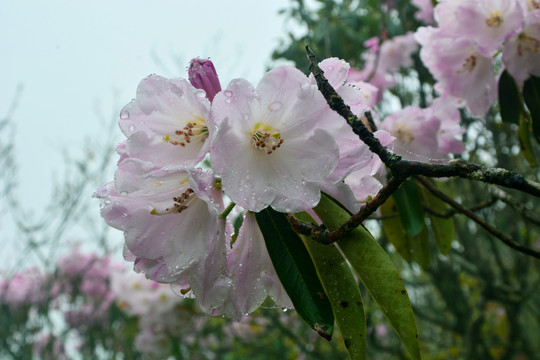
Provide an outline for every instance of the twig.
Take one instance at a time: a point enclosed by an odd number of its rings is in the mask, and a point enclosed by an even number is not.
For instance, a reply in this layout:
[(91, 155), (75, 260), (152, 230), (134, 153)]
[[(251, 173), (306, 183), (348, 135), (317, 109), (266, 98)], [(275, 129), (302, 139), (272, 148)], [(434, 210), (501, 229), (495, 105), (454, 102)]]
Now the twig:
[(442, 192), (424, 178), (419, 176), (415, 177), (423, 186), (435, 196), (447, 203), (459, 212), (465, 215), (482, 227), (505, 244), (510, 247), (520, 252), (540, 259), (540, 252), (523, 246), (515, 241), (508, 235), (499, 231), (486, 222), (486, 221), (475, 214), (468, 208), (458, 203)]
[[(443, 213), (438, 212), (431, 208), (425, 205), (424, 206), (424, 210), (430, 214), (441, 218), (449, 218), (459, 212), (454, 209), (449, 209)], [(497, 200), (494, 196), (492, 198), (486, 201), (480, 203), (474, 206), (469, 207), (470, 210), (474, 212), (485, 208), (488, 207), (492, 206)]]
[(525, 219), (534, 224), (540, 226), (540, 216), (536, 213), (527, 209), (523, 204), (518, 202), (514, 200), (512, 196), (501, 189), (496, 187), (490, 187), (490, 191), (495, 198), (500, 200), (521, 214)]
[(332, 232), (328, 231), (324, 225), (316, 225), (303, 222), (290, 215), (289, 214), (288, 219), (296, 232), (300, 234), (309, 236), (315, 240), (323, 244), (331, 244), (338, 240), (339, 238), (357, 227), (372, 214), (393, 194), (402, 183), (404, 179), (392, 177), (388, 182), (371, 201), (361, 208), (359, 212), (351, 217)]

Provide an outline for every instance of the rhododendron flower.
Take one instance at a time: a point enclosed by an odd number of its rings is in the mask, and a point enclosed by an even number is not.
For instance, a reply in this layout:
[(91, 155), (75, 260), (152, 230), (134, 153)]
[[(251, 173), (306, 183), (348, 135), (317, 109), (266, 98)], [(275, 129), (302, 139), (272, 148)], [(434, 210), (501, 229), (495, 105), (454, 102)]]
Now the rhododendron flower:
[[(382, 187), (386, 176), (386, 169), (380, 158), (374, 154), (366, 147), (366, 152), (369, 154), (368, 161), (363, 163), (359, 163), (356, 167), (352, 169), (344, 180), (344, 182), (351, 190), (356, 200), (360, 202), (364, 202), (370, 200), (371, 197), (375, 196)], [(396, 138), (388, 132), (384, 130), (379, 130), (374, 133), (374, 135), (383, 146), (389, 146)]]
[(170, 286), (154, 282), (145, 278), (143, 275), (132, 272), (118, 271), (111, 272), (111, 282), (110, 287), (115, 296), (120, 309), (134, 315), (140, 315), (160, 313), (169, 311), (172, 307), (179, 303), (180, 299), (171, 291)]
[[(335, 169), (327, 181), (334, 183), (340, 182), (353, 167), (357, 167), (362, 164), (367, 164), (373, 155), (365, 144), (352, 130), (349, 124), (341, 117), (334, 113), (331, 122), (333, 126), (330, 131), (339, 147), (339, 161)], [(342, 98), (346, 104), (350, 107), (352, 112), (358, 115), (368, 127), (368, 122), (364, 115), (365, 111), (372, 111), (372, 109), (367, 105), (369, 101), (362, 90), (361, 84), (349, 81), (348, 76), (350, 68), (349, 64), (343, 60), (336, 58), (330, 58), (322, 61), (319, 65), (323, 72), (329, 83)], [(311, 74), (310, 79), (315, 85), (316, 81), (315, 78)], [(328, 190), (328, 185), (324, 187)]]
[[(350, 69), (350, 65), (345, 61), (338, 58), (328, 58), (319, 63), (319, 67), (323, 70), (325, 76), (329, 83), (351, 109), (352, 113), (362, 116), (367, 111), (371, 111), (378, 91), (373, 85), (360, 81), (356, 81), (349, 79)], [(313, 75), (310, 75), (310, 80), (315, 84), (315, 79)]]
[(531, 75), (540, 76), (540, 11), (534, 11), (527, 14), (526, 19), (526, 24), (525, 28), (522, 32), (511, 38), (506, 43), (503, 52), (503, 60), (508, 71), (516, 81), (520, 90), (523, 86), (524, 81), (528, 79)]
[(393, 87), (395, 83), (394, 75), (402, 67), (406, 67), (412, 65), (412, 60), (411, 55), (418, 50), (418, 45), (414, 39), (414, 33), (407, 33), (407, 34), (388, 39), (381, 43), (378, 38), (373, 38), (368, 40), (364, 44), (370, 51), (363, 54), (364, 66), (362, 70), (352, 72), (349, 80), (358, 81), (368, 81), (371, 86), (373, 86), (379, 90), (375, 102), (382, 100), (382, 93), (385, 89)]
[(459, 127), (459, 113), (449, 98), (437, 100), (430, 108), (424, 109), (414, 106), (406, 107), (388, 116), (379, 126), (393, 135), (396, 139), (391, 146), (395, 152), (401, 154), (404, 159), (428, 162), (442, 162), (448, 158), (448, 153), (455, 151), (459, 152), (463, 151), (463, 144), (455, 137), (465, 131)]
[(45, 287), (45, 276), (36, 268), (30, 268), (16, 274), (12, 277), (4, 280), (0, 279), (0, 304), (5, 303), (14, 308), (21, 306), (35, 304), (46, 300)]
[(323, 128), (333, 126), (324, 122), (334, 118), (330, 109), (315, 85), (311, 83), (305, 75), (293, 67), (285, 66), (271, 70), (263, 77), (256, 90), (246, 81), (241, 79), (233, 80), (225, 90), (215, 96), (212, 106), (212, 114), (218, 128), (211, 150), (211, 166), (222, 178), (223, 189), (232, 201), (248, 210), (257, 212), (269, 206), (278, 211), (287, 212), (301, 211), (315, 206), (320, 198), (320, 184), (335, 168), (339, 155), (338, 147), (332, 136)]
[(503, 43), (510, 37), (521, 32), (524, 24), (525, 10), (526, 6), (524, 0), (479, 0), (464, 2), (456, 8), (456, 17), (461, 25), (458, 30), (456, 35), (467, 37), (473, 41), (476, 47), (483, 56), (490, 56), (500, 49)]
[(432, 0), (412, 0), (411, 3), (418, 8), (418, 10), (415, 14), (415, 18), (420, 21), (422, 21), (427, 24), (430, 24), (434, 23), (433, 10), (433, 4)]
[(116, 172), (114, 186), (108, 183), (94, 195), (105, 200), (102, 215), (108, 224), (124, 231), (126, 247), (136, 258), (136, 266), (154, 280), (162, 282), (170, 282), (175, 281), (195, 270), (197, 264), (207, 257), (207, 247), (219, 234), (217, 216), (219, 200), (213, 188), (214, 180), (212, 173), (182, 168), (156, 168), (151, 165), (128, 158), (122, 162)]
[(451, 96), (464, 100), (473, 114), (483, 116), (497, 97), (497, 82), (492, 70), (492, 58), (484, 56), (477, 51), (472, 41), (467, 38), (453, 38), (440, 29), (425, 27), (419, 29), (416, 34), (416, 38), (422, 46), (420, 54), (421, 58), (437, 81), (435, 88), (442, 96)]
[(123, 132), (128, 138), (126, 150), (129, 157), (151, 162), (156, 165), (194, 165), (201, 161), (208, 151), (210, 144), (206, 139), (212, 135), (213, 129), (207, 122), (210, 110), (210, 103), (203, 90), (197, 90), (187, 81), (183, 79), (167, 79), (156, 75), (152, 75), (141, 81), (137, 90), (137, 97), (121, 110), (119, 124)]
[(458, 109), (459, 103), (457, 99), (449, 97), (439, 97), (434, 100), (430, 107), (425, 109), (426, 118), (435, 117), (440, 120), (440, 126), (437, 135), (437, 149), (440, 154), (459, 154), (463, 152), (465, 148), (465, 146), (460, 136), (465, 132), (465, 128), (460, 126), (461, 116)]

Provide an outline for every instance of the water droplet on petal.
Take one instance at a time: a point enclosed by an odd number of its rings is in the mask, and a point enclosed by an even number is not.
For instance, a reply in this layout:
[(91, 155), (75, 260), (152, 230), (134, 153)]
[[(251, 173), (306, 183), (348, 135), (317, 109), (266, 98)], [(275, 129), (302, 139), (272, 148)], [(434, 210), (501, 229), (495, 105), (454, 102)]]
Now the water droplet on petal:
[(228, 98), (224, 101), (227, 103), (231, 103), (231, 99), (229, 98)]
[(206, 96), (206, 92), (204, 90), (200, 89), (196, 91), (196, 96), (200, 97), (201, 98), (205, 98)]
[(129, 111), (125, 108), (123, 108), (120, 113), (120, 118), (124, 120), (129, 118)]
[(129, 131), (132, 132), (134, 132), (135, 128), (135, 127), (132, 123), (129, 127)]
[(230, 98), (231, 97), (233, 96), (233, 92), (229, 90), (225, 90), (224, 93), (225, 96)]

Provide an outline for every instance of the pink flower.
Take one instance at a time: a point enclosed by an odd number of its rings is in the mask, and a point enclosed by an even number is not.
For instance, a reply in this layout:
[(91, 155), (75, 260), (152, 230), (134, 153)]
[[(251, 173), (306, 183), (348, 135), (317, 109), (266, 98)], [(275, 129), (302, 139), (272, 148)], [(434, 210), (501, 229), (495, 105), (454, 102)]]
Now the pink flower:
[(378, 66), (382, 68), (386, 72), (395, 73), (401, 68), (406, 68), (412, 66), (412, 54), (418, 50), (418, 45), (414, 38), (414, 33), (409, 32), (403, 35), (396, 36), (383, 42), (380, 49), (380, 57)]
[(394, 113), (386, 118), (379, 127), (391, 133), (396, 139), (392, 144), (393, 150), (397, 153), (401, 154), (404, 159), (428, 162), (444, 162), (450, 153), (463, 151), (464, 147), (462, 142), (456, 137), (465, 131), (459, 126), (460, 116), (455, 104), (455, 100), (447, 98), (438, 98), (429, 108), (423, 109), (414, 106), (410, 106)]
[[(379, 157), (372, 153), (367, 149), (370, 155), (367, 162), (363, 163), (359, 163), (356, 167), (352, 169), (345, 179), (344, 182), (352, 191), (356, 200), (360, 202), (368, 201), (371, 197), (375, 196), (382, 187), (386, 177), (386, 169)], [(376, 138), (380, 141), (383, 146), (388, 146), (397, 139), (388, 132), (384, 130), (377, 130), (374, 134)], [(349, 210), (354, 210), (349, 206), (348, 206)]]
[(418, 10), (415, 14), (415, 18), (420, 21), (421, 21), (427, 24), (430, 24), (434, 23), (433, 10), (433, 5), (432, 0), (412, 0), (411, 3), (418, 8)]
[(532, 75), (536, 76), (540, 76), (540, 11), (534, 11), (528, 13), (526, 17), (526, 25), (524, 30), (520, 33), (508, 39), (504, 47), (503, 54), (503, 59), (508, 71), (515, 79), (520, 89), (523, 87), (523, 83)]
[(288, 212), (302, 211), (316, 205), (320, 198), (320, 184), (335, 168), (339, 154), (338, 147), (331, 135), (324, 129), (332, 125), (324, 122), (333, 118), (332, 112), (315, 85), (311, 84), (307, 77), (297, 69), (286, 66), (274, 69), (267, 73), (255, 89), (246, 81), (241, 79), (233, 80), (226, 89), (215, 96), (212, 107), (213, 118), (218, 128), (211, 150), (211, 163), (213, 168), (222, 178), (223, 189), (232, 201), (248, 210), (257, 212), (270, 205), (277, 211)]
[(412, 65), (412, 54), (417, 51), (418, 45), (414, 39), (414, 33), (407, 33), (407, 34), (399, 36), (386, 40), (381, 44), (379, 44), (379, 38), (373, 38), (369, 40), (364, 45), (371, 50), (363, 54), (364, 68), (361, 70), (350, 75), (351, 80), (358, 81), (367, 81), (379, 91), (375, 102), (382, 100), (382, 93), (385, 89), (393, 87), (395, 83), (394, 75), (400, 68)]
[(156, 165), (194, 165), (201, 161), (209, 149), (210, 143), (205, 140), (212, 135), (213, 128), (209, 127), (207, 122), (210, 111), (210, 104), (203, 90), (197, 90), (184, 79), (176, 79), (170, 80), (156, 75), (152, 75), (141, 81), (137, 90), (137, 97), (121, 110), (119, 124), (124, 134), (128, 137), (126, 151), (129, 157), (151, 162)]
[(485, 56), (491, 56), (502, 47), (502, 44), (510, 37), (521, 32), (523, 28), (526, 7), (524, 0), (476, 0), (462, 3), (456, 10), (456, 16), (460, 24), (456, 35), (466, 37), (472, 40), (481, 54)]
[(204, 90), (208, 99), (212, 101), (215, 95), (216, 94), (221, 91), (221, 87), (216, 70), (212, 62), (206, 59), (195, 58), (190, 61), (189, 71), (188, 69), (189, 77), (189, 81), (195, 88)]
[(135, 266), (146, 273), (148, 277), (161, 282), (173, 282), (184, 276), (190, 271), (194, 271), (197, 265), (207, 257), (207, 245), (219, 235), (217, 220), (218, 204), (220, 204), (219, 194), (213, 189), (214, 179), (211, 173), (183, 168), (160, 168), (128, 158), (121, 163), (115, 175), (115, 184), (108, 184), (96, 192), (95, 196), (104, 200), (102, 215), (108, 224), (124, 231), (126, 247), (135, 258)]
[(4, 302), (13, 307), (17, 307), (27, 305), (32, 305), (40, 302), (46, 300), (44, 291), (45, 279), (44, 275), (37, 268), (30, 268), (16, 274), (12, 277), (3, 281), (0, 281), (0, 303)]
[[(360, 81), (350, 80), (351, 70), (350, 65), (343, 60), (336, 58), (329, 58), (322, 61), (319, 65), (330, 84), (343, 99), (346, 104), (350, 106), (352, 112), (362, 117), (364, 112), (372, 110), (377, 95), (378, 89), (371, 84)], [(309, 79), (315, 84), (315, 80), (312, 74)]]
[(472, 40), (465, 38), (454, 38), (441, 29), (428, 27), (419, 29), (416, 34), (416, 38), (422, 46), (420, 54), (422, 60), (438, 82), (434, 88), (443, 96), (450, 96), (465, 100), (467, 105), (473, 114), (483, 116), (497, 97), (497, 81), (492, 69), (492, 58), (484, 56), (477, 51)]
[(458, 100), (450, 97), (441, 97), (435, 99), (431, 105), (431, 106), (424, 110), (427, 118), (434, 117), (440, 119), (440, 126), (437, 135), (437, 149), (440, 154), (460, 154), (464, 151), (465, 146), (460, 136), (465, 132), (464, 128), (460, 126), (461, 116), (459, 110), (458, 111), (459, 105)]

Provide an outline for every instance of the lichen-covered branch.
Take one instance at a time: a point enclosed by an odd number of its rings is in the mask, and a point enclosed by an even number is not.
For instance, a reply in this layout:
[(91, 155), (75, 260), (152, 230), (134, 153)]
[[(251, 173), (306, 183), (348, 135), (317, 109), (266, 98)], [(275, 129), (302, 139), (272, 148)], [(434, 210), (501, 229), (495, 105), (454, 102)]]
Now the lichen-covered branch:
[[(336, 92), (325, 77), (318, 64), (315, 54), (306, 45), (306, 51), (310, 64), (310, 70), (314, 75), (319, 89), (331, 108), (347, 121), (353, 131), (386, 166), (391, 176), (389, 182), (377, 195), (373, 200), (369, 202), (358, 212), (332, 232), (321, 226), (312, 225), (303, 223), (291, 216), (289, 220), (297, 232), (307, 235), (324, 244), (330, 244), (336, 241), (339, 237), (357, 227), (370, 215), (409, 177), (421, 175), (434, 178), (446, 177), (459, 177), (471, 180), (484, 182), (518, 190), (540, 198), (540, 184), (536, 182), (526, 179), (521, 175), (506, 169), (498, 168), (488, 168), (459, 159), (450, 161), (446, 164), (432, 164), (415, 161), (403, 160), (400, 155), (394, 154), (384, 147), (373, 134), (356, 115), (351, 112), (350, 108)], [(539, 252), (523, 247), (515, 242), (505, 234), (499, 232), (473, 213), (468, 209), (458, 204), (460, 208), (459, 212), (463, 213), (463, 209), (478, 220), (482, 221), (489, 231), (509, 246), (532, 256), (539, 257)], [(370, 118), (371, 113), (366, 113), (366, 118)]]
[(373, 152), (378, 155), (393, 176), (400, 178), (405, 178), (416, 175), (421, 175), (429, 177), (458, 177), (502, 186), (519, 190), (540, 198), (540, 184), (526, 179), (521, 175), (506, 169), (496, 168), (488, 168), (459, 159), (450, 161), (446, 164), (432, 164), (415, 161), (403, 160), (400, 155), (393, 154), (381, 144), (358, 117), (352, 113), (349, 107), (331, 86), (318, 65), (314, 53), (306, 46), (306, 50), (310, 63), (310, 70), (316, 79), (319, 89), (331, 108), (344, 118), (351, 127), (353, 131), (369, 148)]

